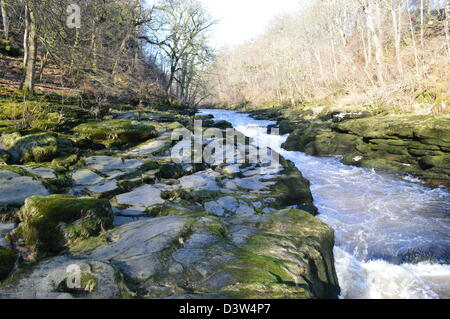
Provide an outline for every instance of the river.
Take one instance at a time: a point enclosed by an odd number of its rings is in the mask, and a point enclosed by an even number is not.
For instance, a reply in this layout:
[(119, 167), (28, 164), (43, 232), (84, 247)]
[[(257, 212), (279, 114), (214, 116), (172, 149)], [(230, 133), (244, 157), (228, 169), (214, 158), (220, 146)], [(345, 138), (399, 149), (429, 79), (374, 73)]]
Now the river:
[[(216, 120), (225, 120), (231, 123), (235, 129), (250, 137), (262, 146), (269, 146), (287, 159), (292, 161), (311, 183), (311, 190), (320, 213), (319, 218), (333, 228), (336, 234), (335, 261), (343, 298), (353, 299), (392, 298), (450, 298), (450, 194), (446, 188), (431, 188), (419, 180), (407, 176), (403, 177), (367, 169), (343, 165), (337, 158), (316, 157), (308, 156), (303, 153), (286, 151), (281, 146), (288, 136), (269, 135), (266, 128), (276, 122), (253, 119), (247, 114), (224, 110), (201, 110), (200, 115), (212, 114)], [(421, 263), (411, 263), (411, 256), (420, 257)]]

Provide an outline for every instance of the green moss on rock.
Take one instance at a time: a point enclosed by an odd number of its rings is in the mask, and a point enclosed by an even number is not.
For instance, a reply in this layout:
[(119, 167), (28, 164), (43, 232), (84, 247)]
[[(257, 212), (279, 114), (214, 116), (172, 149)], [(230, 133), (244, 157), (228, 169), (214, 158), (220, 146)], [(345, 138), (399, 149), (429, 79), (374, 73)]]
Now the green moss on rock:
[(377, 116), (360, 119), (350, 120), (340, 123), (333, 124), (312, 122), (308, 124), (303, 124), (290, 135), (283, 147), (288, 150), (305, 152), (310, 155), (323, 156), (343, 156), (342, 162), (346, 164), (373, 168), (403, 174), (411, 174), (424, 178), (433, 178), (445, 180), (450, 179), (450, 164), (448, 158), (450, 150), (450, 117), (444, 116), (391, 115), (393, 116)]
[(314, 214), (317, 214), (317, 209), (313, 203), (313, 198), (310, 189), (310, 182), (304, 178), (300, 171), (295, 166), (292, 162), (282, 159), (282, 164), (284, 169), (281, 175), (275, 179), (276, 183), (271, 189), (276, 200), (275, 206), (280, 209), (291, 206), (297, 206)]
[(18, 257), (17, 253), (11, 250), (1, 247), (0, 248), (0, 281), (5, 279), (9, 276), (13, 269), (15, 265), (16, 261)]
[(67, 139), (59, 138), (56, 134), (48, 133), (33, 134), (24, 136), (16, 132), (17, 133), (8, 134), (1, 136), (1, 142), (5, 145), (12, 157), (18, 157), (17, 160), (23, 163), (32, 162), (47, 162), (59, 156), (67, 156), (74, 152), (75, 150), (71, 141)]
[(181, 165), (173, 163), (167, 163), (169, 164), (164, 164), (160, 166), (159, 173), (156, 175), (160, 178), (167, 179), (177, 179), (183, 176), (185, 173)]
[(112, 120), (106, 121), (82, 124), (74, 128), (74, 132), (78, 133), (83, 138), (88, 138), (93, 141), (99, 143), (109, 146), (114, 144), (121, 145), (130, 143), (131, 144), (137, 143), (156, 137), (157, 133), (153, 126), (148, 125), (137, 122), (125, 120)]
[(336, 298), (339, 292), (338, 282), (334, 267), (334, 258), (332, 252), (334, 244), (334, 233), (332, 229), (306, 211), (289, 209), (280, 211), (272, 215), (266, 215), (266, 221), (259, 221), (255, 224), (249, 223), (249, 226), (258, 227), (259, 231), (258, 235), (251, 237), (248, 242), (244, 244), (236, 255), (239, 261), (231, 264), (226, 267), (237, 280), (233, 286), (224, 288), (232, 296), (240, 298), (254, 297), (259, 298), (267, 297), (290, 298)]
[(68, 168), (73, 165), (75, 165), (78, 161), (79, 158), (77, 154), (75, 154), (68, 156), (64, 157), (60, 157), (53, 160), (51, 164), (54, 166), (59, 167)]
[(51, 255), (56, 254), (63, 250), (69, 243), (81, 238), (85, 239), (99, 234), (100, 232), (112, 227), (113, 213), (109, 201), (89, 198), (77, 198), (66, 195), (54, 195), (46, 197), (34, 196), (26, 200), (24, 205), (19, 213), (21, 224), (16, 232), (33, 252), (39, 256), (44, 254)]

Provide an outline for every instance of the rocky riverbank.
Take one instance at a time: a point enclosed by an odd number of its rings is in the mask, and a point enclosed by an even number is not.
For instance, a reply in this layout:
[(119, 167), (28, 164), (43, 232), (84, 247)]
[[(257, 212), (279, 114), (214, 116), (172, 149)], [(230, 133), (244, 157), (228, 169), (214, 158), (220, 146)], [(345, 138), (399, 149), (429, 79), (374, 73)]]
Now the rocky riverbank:
[[(0, 298), (337, 298), (339, 291), (333, 256), (334, 234), (332, 229), (313, 216), (317, 213), (309, 187), (309, 183), (292, 163), (281, 158), (280, 165), (254, 164), (174, 164), (170, 155), (175, 142), (170, 137), (174, 129), (193, 126), (193, 118), (176, 114), (149, 113), (121, 112), (103, 121), (84, 123), (72, 129), (72, 133), (36, 132), (25, 134), (7, 131), (1, 136), (3, 163), (0, 167), (0, 274)], [(228, 128), (230, 123), (222, 123), (207, 125)], [(73, 269), (78, 277), (77, 285), (73, 285)], [(247, 148), (246, 155), (251, 156), (255, 149)]]
[(340, 156), (344, 164), (377, 169), (402, 174), (407, 174), (424, 179), (431, 183), (450, 185), (450, 116), (405, 115), (373, 116), (368, 113), (347, 113), (337, 112), (330, 114), (320, 114), (316, 116), (309, 114), (288, 120), (283, 112), (258, 111), (253, 113), (255, 117), (278, 120), (281, 134), (290, 134), (286, 142), (283, 146), (286, 150), (304, 152), (309, 155), (322, 156)]

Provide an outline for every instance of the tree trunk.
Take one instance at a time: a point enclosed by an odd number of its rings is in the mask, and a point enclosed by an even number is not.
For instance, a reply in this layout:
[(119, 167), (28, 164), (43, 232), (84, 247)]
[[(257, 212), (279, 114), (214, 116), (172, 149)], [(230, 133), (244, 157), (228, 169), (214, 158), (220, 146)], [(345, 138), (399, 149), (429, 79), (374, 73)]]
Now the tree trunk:
[(407, 0), (406, 3), (407, 7), (408, 17), (410, 28), (411, 37), (413, 45), (415, 61), (416, 77), (416, 79), (420, 88), (421, 84), (420, 78), (419, 67), (418, 55), (415, 37), (415, 33), (411, 15), (409, 10), (410, 0)]
[(25, 72), (24, 89), (30, 92), (34, 92), (35, 79), (35, 75), (37, 55), (37, 36), (36, 19), (34, 9), (28, 4), (27, 9), (26, 19), (28, 20), (28, 36), (26, 40), (26, 46), (27, 56), (25, 66)]
[(424, 0), (421, 0), (420, 5), (420, 16), (421, 32), (420, 30), (421, 38), (421, 44), (422, 50), (424, 47)]
[(175, 78), (175, 74), (178, 63), (179, 62), (172, 62), (172, 64), (170, 70), (169, 79), (166, 88), (165, 92), (168, 98), (169, 97), (170, 99), (172, 88), (172, 86)]
[(39, 83), (42, 83), (43, 79), (43, 77), (44, 71), (48, 61), (48, 51), (44, 51), (46, 52), (41, 56), (41, 63), (38, 74), (37, 78), (39, 79)]
[(3, 24), (3, 28), (5, 40), (8, 40), (9, 38), (9, 18), (7, 14), (6, 3), (5, 5), (5, 0), (0, 0), (1, 11)]
[(449, 59), (450, 59), (450, 35), (449, 28), (450, 10), (450, 4), (449, 0), (445, 0), (445, 32), (447, 48), (447, 51)]
[(379, 84), (384, 84), (383, 67), (383, 50), (381, 41), (380, 37), (381, 25), (381, 20), (379, 4), (372, 1), (369, 5), (367, 19), (367, 26), (370, 32), (371, 37), (375, 47), (375, 55), (377, 66), (377, 74)]
[(322, 62), (321, 53), (320, 55), (320, 50), (318, 49), (316, 49), (314, 53), (315, 56), (318, 62), (321, 76), (321, 81), (324, 77), (324, 70)]
[(397, 65), (398, 70), (400, 77), (403, 77), (403, 68), (401, 60), (401, 54), (400, 50), (401, 40), (401, 10), (400, 6), (398, 9), (399, 11), (399, 15), (397, 20), (397, 15), (395, 11), (396, 11), (393, 4), (390, 9), (392, 17), (393, 27), (394, 38), (395, 42), (395, 46)]

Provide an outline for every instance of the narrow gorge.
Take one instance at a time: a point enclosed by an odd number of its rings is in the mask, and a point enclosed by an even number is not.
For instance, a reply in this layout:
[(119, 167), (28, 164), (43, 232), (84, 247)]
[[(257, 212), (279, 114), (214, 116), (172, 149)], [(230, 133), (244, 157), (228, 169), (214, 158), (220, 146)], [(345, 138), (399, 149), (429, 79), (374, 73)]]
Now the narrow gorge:
[[(343, 298), (449, 298), (450, 277), (449, 228), (450, 194), (445, 186), (433, 187), (423, 181), (409, 175), (386, 173), (382, 171), (341, 164), (339, 157), (317, 157), (294, 151), (288, 151), (283, 148), (293, 144), (302, 135), (310, 138), (314, 146), (319, 144), (310, 130), (297, 130), (291, 135), (278, 136), (268, 134), (268, 128), (276, 126), (276, 122), (260, 119), (265, 116), (259, 113), (257, 121), (247, 114), (223, 110), (203, 110), (203, 114), (213, 114), (217, 119), (230, 121), (240, 132), (259, 141), (260, 145), (270, 145), (285, 158), (294, 162), (310, 182), (314, 202), (320, 213), (319, 218), (333, 228), (336, 234), (336, 246), (335, 250), (336, 266)], [(339, 142), (332, 144), (327, 141), (325, 147), (343, 150), (347, 145)], [(448, 124), (438, 134), (448, 134)], [(402, 131), (408, 131), (408, 127), (397, 125)], [(285, 121), (280, 129), (286, 134)], [(328, 139), (330, 135), (328, 130), (324, 135)], [(447, 171), (443, 170), (444, 174), (439, 175), (442, 179)], [(352, 125), (350, 121), (341, 125)], [(376, 126), (365, 126), (376, 130)]]

